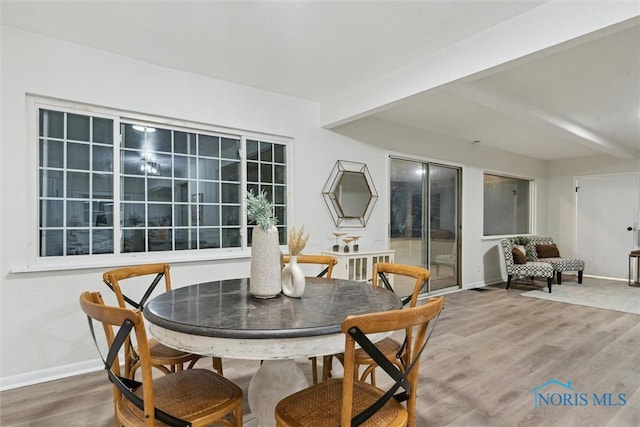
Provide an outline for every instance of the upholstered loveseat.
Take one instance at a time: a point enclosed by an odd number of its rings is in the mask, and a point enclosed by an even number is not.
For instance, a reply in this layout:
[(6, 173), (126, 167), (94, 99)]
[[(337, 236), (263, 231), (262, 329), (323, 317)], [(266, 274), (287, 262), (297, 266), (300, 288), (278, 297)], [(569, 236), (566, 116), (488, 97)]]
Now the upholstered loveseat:
[(561, 257), (552, 238), (545, 236), (529, 236), (526, 243), (527, 253), (530, 253), (532, 261), (537, 261), (550, 263), (553, 267), (557, 280), (557, 284), (562, 284), (562, 273), (567, 271), (571, 272), (576, 271), (578, 275), (578, 283), (582, 283), (583, 277), (583, 273), (585, 266), (585, 261), (573, 258)]
[(512, 239), (501, 239), (500, 244), (504, 257), (507, 276), (507, 283), (506, 288), (509, 289), (513, 276), (534, 277), (543, 277), (547, 279), (547, 286), (550, 294), (552, 291), (552, 286), (554, 274), (554, 269), (551, 263), (540, 261), (527, 261), (523, 253), (522, 263), (516, 263), (514, 260), (514, 244)]

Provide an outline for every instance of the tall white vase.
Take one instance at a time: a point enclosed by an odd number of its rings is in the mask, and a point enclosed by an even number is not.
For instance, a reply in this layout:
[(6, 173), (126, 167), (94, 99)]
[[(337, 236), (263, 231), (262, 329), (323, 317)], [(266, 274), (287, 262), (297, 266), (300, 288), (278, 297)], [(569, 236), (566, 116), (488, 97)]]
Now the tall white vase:
[(250, 279), (250, 293), (258, 298), (272, 298), (278, 295), (281, 290), (281, 255), (279, 245), (278, 229), (274, 226), (265, 231), (261, 227), (257, 226), (252, 229), (252, 249)]
[(293, 297), (301, 297), (305, 288), (305, 278), (303, 270), (297, 262), (297, 256), (291, 256), (288, 264), (282, 269), (282, 284), (281, 282), (282, 291), (286, 296)]

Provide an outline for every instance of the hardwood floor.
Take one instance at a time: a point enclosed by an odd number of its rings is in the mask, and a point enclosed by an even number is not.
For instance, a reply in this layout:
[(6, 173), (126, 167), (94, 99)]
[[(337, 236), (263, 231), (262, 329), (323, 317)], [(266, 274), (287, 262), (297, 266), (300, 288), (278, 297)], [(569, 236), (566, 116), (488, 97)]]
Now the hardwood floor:
[[(501, 285), (445, 295), (445, 308), (423, 357), (418, 405), (418, 426), (640, 426), (640, 315), (631, 314), (521, 297), (521, 293), (534, 287), (516, 281), (508, 291)], [(0, 425), (7, 426), (113, 426), (113, 418), (110, 386), (103, 371), (0, 393), (1, 405)], [(258, 367), (258, 362), (224, 359), (225, 375), (246, 391), (252, 374)], [(533, 389), (553, 379), (566, 383), (570, 381), (574, 391), (568, 391), (569, 402), (582, 402), (580, 406), (557, 405), (567, 390), (555, 384), (544, 388), (556, 405), (544, 404), (535, 409)], [(584, 278), (608, 286), (626, 286), (626, 283)], [(594, 392), (602, 404), (611, 392), (610, 405), (594, 405)], [(310, 362), (301, 359), (298, 364), (310, 376)], [(198, 363), (204, 367), (211, 367), (210, 358)], [(378, 383), (385, 383), (385, 374), (378, 373)], [(576, 397), (583, 392), (586, 403)], [(339, 377), (340, 372), (337, 366), (333, 373)], [(627, 404), (621, 405), (620, 393)]]

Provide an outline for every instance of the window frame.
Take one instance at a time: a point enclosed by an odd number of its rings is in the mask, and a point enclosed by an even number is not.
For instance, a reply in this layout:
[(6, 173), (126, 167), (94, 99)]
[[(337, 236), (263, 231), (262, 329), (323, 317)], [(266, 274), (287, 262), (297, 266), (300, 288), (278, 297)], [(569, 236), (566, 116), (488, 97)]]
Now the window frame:
[[(247, 221), (245, 192), (247, 188), (247, 140), (255, 140), (284, 146), (285, 183), (285, 218), (279, 220), (279, 224), (284, 223), (284, 236), (288, 234), (288, 229), (293, 222), (292, 196), (293, 192), (293, 138), (285, 136), (262, 133), (179, 119), (171, 119), (144, 113), (133, 113), (129, 111), (32, 95), (27, 95), (27, 166), (29, 225), (27, 244), (27, 265), (15, 271), (44, 271), (91, 268), (166, 261), (169, 256), (172, 262), (188, 262), (208, 260), (245, 259), (250, 257), (251, 251), (248, 241), (250, 226)], [(121, 247), (121, 240), (124, 226), (120, 217), (121, 211), (120, 182), (122, 176), (120, 171), (121, 135), (120, 129), (122, 124), (130, 123), (167, 128), (175, 131), (198, 132), (240, 140), (240, 238), (241, 242), (239, 247), (151, 251), (147, 249), (142, 252), (124, 252)], [(114, 253), (50, 256), (40, 256), (40, 209), (39, 110), (44, 109), (85, 115), (113, 120), (113, 189), (114, 207), (113, 211)], [(175, 208), (175, 200), (170, 205)]]
[[(483, 239), (499, 239), (525, 235), (531, 235), (535, 234), (535, 229), (536, 223), (535, 219), (536, 205), (535, 207), (536, 182), (534, 178), (521, 176), (500, 172), (484, 170), (482, 175), (483, 179), (482, 183), (483, 193), (483, 211), (482, 234)], [(487, 214), (486, 208), (485, 191), (486, 193), (485, 183), (485, 179), (487, 175), (503, 178), (521, 181), (525, 181), (529, 183), (528, 208), (527, 232), (520, 232), (500, 234), (487, 234), (485, 227), (485, 218)]]

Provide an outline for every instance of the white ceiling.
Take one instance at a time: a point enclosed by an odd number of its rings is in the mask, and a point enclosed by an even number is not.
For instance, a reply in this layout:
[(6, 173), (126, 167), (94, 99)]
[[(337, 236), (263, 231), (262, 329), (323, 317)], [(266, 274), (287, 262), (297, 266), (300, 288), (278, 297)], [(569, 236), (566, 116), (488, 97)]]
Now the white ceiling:
[[(481, 144), (541, 159), (557, 159), (606, 154), (620, 158), (636, 158), (640, 147), (640, 2), (620, 0), (614, 3), (618, 9), (623, 8), (621, 22), (593, 31), (575, 37), (574, 22), (554, 22), (555, 11), (575, 8), (575, 13), (607, 4), (605, 0), (567, 2), (563, 0), (538, 1), (494, 0), (442, 1), (141, 1), (2, 1), (2, 24), (135, 58), (151, 63), (230, 81), (319, 103), (326, 118), (322, 123), (329, 128), (370, 116), (426, 131), (428, 135), (464, 142), (479, 140)], [(410, 78), (398, 92), (403, 76), (420, 66), (453, 54), (491, 34), (505, 34), (510, 24), (512, 38), (503, 36), (504, 46), (459, 56), (452, 62), (460, 71), (448, 81), (429, 82), (428, 72), (416, 87), (409, 88)], [(528, 37), (541, 46), (555, 34), (567, 41), (539, 50), (526, 50)], [(539, 34), (526, 33), (526, 19), (540, 21)], [(499, 58), (491, 68), (483, 58)], [(576, 15), (577, 24), (589, 20)], [(525, 52), (515, 53), (519, 45)]]

